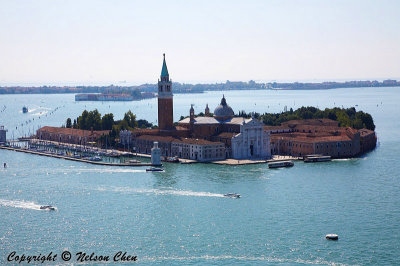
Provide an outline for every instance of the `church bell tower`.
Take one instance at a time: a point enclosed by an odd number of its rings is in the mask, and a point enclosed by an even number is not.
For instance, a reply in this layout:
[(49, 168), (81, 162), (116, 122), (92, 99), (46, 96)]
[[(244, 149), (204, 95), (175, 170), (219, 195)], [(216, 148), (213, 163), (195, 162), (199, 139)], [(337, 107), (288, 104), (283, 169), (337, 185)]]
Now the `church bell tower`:
[(158, 125), (160, 130), (170, 130), (174, 129), (173, 118), (173, 104), (172, 83), (170, 80), (165, 58), (165, 54), (163, 54), (163, 64), (160, 78), (158, 81)]

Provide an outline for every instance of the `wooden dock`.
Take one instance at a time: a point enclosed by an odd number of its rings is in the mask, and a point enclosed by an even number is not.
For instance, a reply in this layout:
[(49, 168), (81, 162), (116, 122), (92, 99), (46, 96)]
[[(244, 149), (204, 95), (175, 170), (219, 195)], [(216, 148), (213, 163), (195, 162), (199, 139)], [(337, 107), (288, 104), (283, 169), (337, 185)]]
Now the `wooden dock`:
[(60, 155), (41, 152), (33, 151), (26, 149), (19, 148), (15, 147), (0, 146), (0, 149), (8, 150), (27, 153), (32, 154), (56, 158), (74, 161), (93, 164), (97, 165), (112, 166), (128, 166), (132, 167), (149, 166), (154, 166), (150, 163), (110, 163), (99, 161), (93, 161), (85, 159), (79, 158), (75, 158), (67, 156)]

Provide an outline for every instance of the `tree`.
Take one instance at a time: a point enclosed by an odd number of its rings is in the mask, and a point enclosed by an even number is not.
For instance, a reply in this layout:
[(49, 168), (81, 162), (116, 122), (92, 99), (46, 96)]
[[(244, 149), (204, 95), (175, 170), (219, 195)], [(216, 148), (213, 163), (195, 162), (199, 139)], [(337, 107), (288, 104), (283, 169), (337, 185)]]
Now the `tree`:
[(85, 110), (81, 113), (83, 114), (77, 118), (78, 129), (87, 129), (87, 122), (88, 114), (89, 114), (87, 110)]
[(96, 108), (95, 110), (91, 111), (88, 113), (87, 122), (87, 128), (85, 129), (89, 129), (100, 130), (101, 128), (101, 115)]
[(114, 117), (112, 113), (108, 113), (110, 114), (106, 114), (102, 117), (101, 124), (103, 130), (111, 130), (113, 125), (114, 125)]
[(71, 118), (67, 118), (66, 123), (66, 128), (71, 128), (72, 127)]
[(77, 121), (78, 120), (74, 119), (73, 126), (74, 129), (78, 128), (77, 127)]
[(152, 127), (152, 123), (150, 123), (146, 120), (142, 119), (139, 119), (137, 122), (139, 128), (150, 128)]
[(124, 121), (126, 121), (128, 126), (132, 128), (138, 127), (137, 126), (136, 116), (130, 111), (132, 110), (130, 110), (124, 114), (123, 122)]

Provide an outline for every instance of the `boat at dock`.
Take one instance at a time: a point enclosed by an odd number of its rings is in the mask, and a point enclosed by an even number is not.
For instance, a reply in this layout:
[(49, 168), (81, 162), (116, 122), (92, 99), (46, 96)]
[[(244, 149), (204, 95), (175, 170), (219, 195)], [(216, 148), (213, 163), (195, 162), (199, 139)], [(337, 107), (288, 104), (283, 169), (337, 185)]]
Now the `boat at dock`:
[(128, 160), (128, 163), (134, 164), (141, 163), (141, 161), (134, 159), (130, 159), (132, 160)]
[(174, 157), (163, 157), (162, 161), (165, 162), (175, 163), (179, 163), (180, 162), (178, 157), (176, 156)]
[(331, 161), (331, 156), (321, 156), (317, 155), (319, 156), (305, 156), (304, 158), (304, 162), (308, 163), (309, 162), (322, 162)]
[(290, 167), (294, 166), (294, 163), (291, 161), (280, 161), (276, 162), (272, 162), (268, 163), (268, 167), (271, 168), (275, 168)]
[(93, 161), (102, 161), (102, 158), (98, 156), (96, 156), (88, 158), (88, 160)]

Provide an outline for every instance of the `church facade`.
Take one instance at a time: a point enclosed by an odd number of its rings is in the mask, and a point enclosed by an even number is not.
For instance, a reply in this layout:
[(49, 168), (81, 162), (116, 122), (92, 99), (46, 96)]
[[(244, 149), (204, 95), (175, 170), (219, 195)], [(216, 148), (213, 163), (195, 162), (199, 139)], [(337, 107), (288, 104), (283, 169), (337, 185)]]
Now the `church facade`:
[[(212, 141), (219, 141), (225, 143), (226, 147), (226, 158), (243, 159), (248, 159), (252, 158), (263, 159), (270, 158), (271, 154), (270, 143), (270, 135), (269, 131), (264, 130), (264, 124), (260, 121), (254, 118), (247, 119), (240, 117), (234, 117), (234, 113), (232, 109), (228, 104), (224, 96), (223, 96), (220, 104), (215, 108), (213, 116), (199, 116), (195, 117), (193, 107), (190, 108), (190, 117), (177, 122), (181, 126), (190, 129), (191, 135), (199, 138), (208, 139)], [(205, 114), (209, 113), (209, 108), (207, 104), (205, 111)]]
[(232, 137), (232, 157), (238, 159), (257, 157), (258, 158), (268, 158), (271, 156), (270, 141), (270, 133), (264, 130), (264, 124), (256, 119), (253, 118), (243, 122), (240, 127), (240, 133)]

